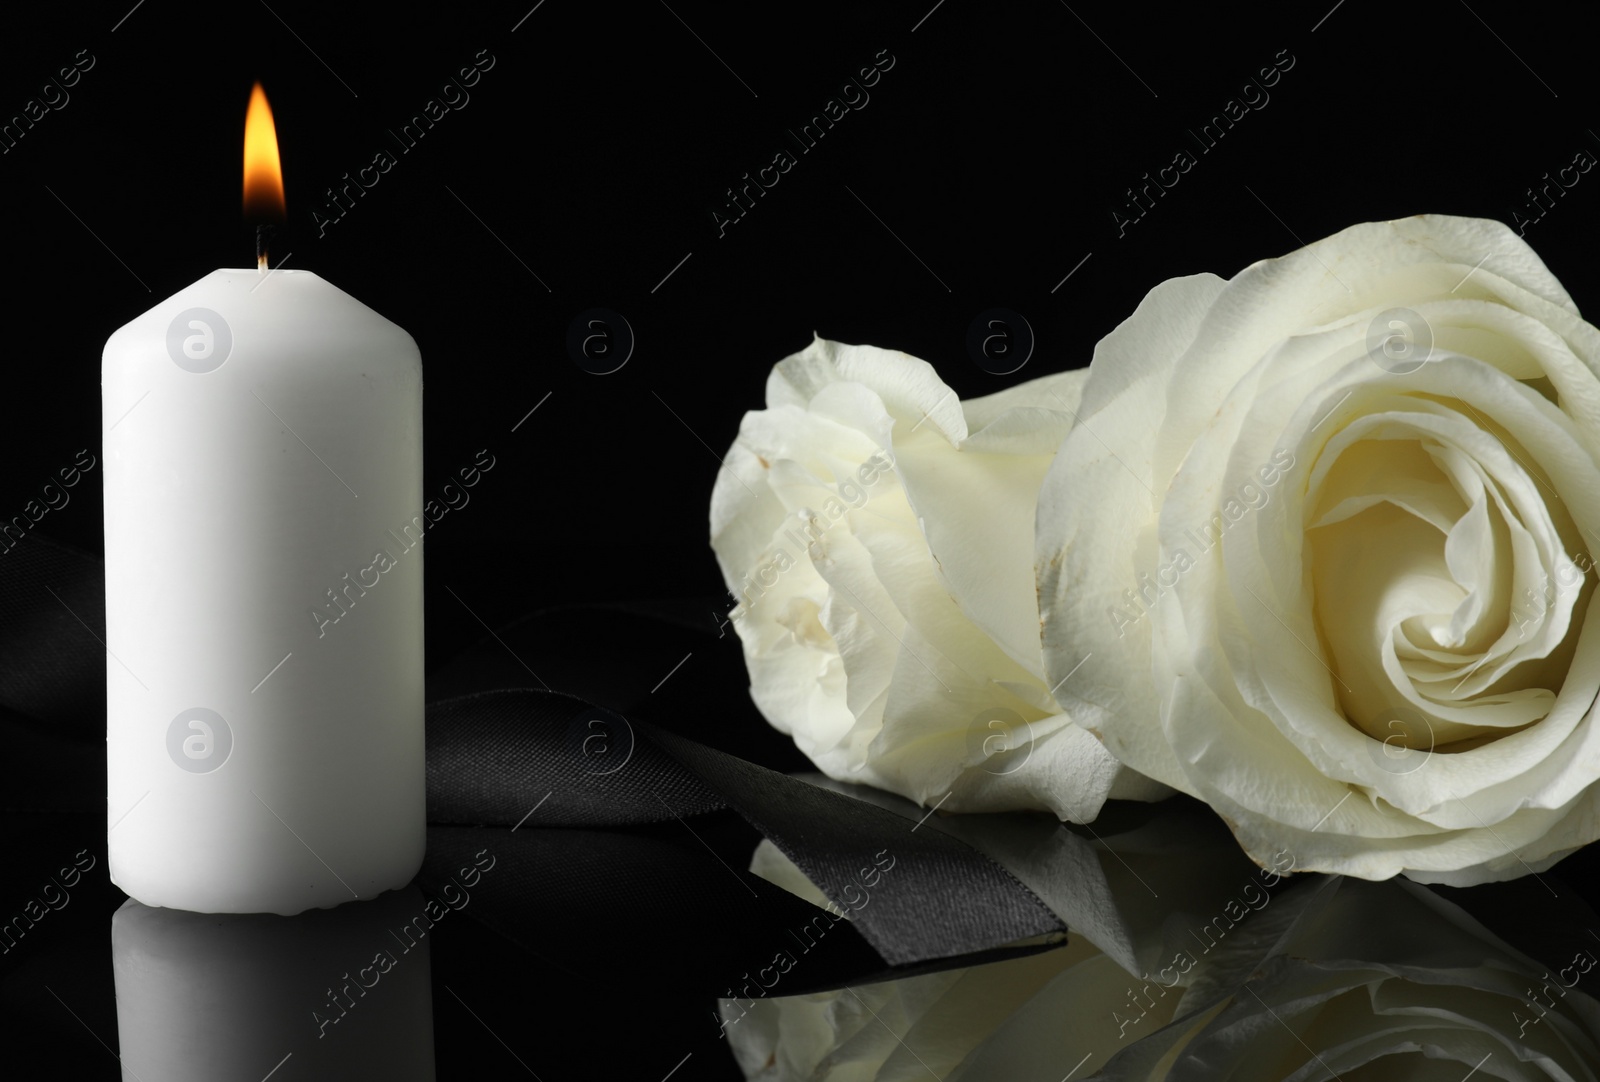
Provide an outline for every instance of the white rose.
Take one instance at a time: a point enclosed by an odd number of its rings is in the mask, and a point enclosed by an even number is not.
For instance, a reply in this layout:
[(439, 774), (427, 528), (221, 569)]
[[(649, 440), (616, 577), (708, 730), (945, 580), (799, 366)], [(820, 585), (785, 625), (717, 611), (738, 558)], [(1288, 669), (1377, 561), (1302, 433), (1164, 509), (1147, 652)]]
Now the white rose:
[(1600, 631), (1590, 632), (1591, 545), (1600, 542), (1600, 336), (1532, 251), (1499, 222), (1427, 215), (1354, 227), (1289, 255), (1249, 266), (1228, 282), (1207, 274), (1164, 282), (1097, 347), (1078, 415), (1043, 484), (1036, 540), (1047, 678), (1062, 705), (1128, 766), (1212, 804), (1257, 862), (1286, 846), (1305, 869), (1466, 885), (1539, 871), (1600, 834), (1600, 736), (1590, 714), (1600, 682)]
[(1137, 797), (1166, 791), (1120, 768), (1093, 737), (1070, 723), (1045, 682), (1032, 562), (1035, 499), (1054, 451), (1072, 425), (1084, 374), (1067, 372), (964, 403), (921, 361), (903, 353), (818, 340), (775, 366), (767, 381), (767, 409), (747, 413), (715, 483), (710, 516), (713, 547), (736, 606), (731, 617), (744, 648), (753, 699), (765, 716), (830, 777), (875, 785), (945, 810), (1046, 809), (1075, 822), (1092, 819), (1109, 793)]

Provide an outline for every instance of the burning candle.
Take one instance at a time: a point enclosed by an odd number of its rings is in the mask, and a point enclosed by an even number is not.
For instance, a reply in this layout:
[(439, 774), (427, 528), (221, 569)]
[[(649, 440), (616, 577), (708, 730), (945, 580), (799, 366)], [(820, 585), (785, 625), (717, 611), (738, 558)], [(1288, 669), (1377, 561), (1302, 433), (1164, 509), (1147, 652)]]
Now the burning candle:
[[(420, 355), (408, 333), (311, 272), (269, 268), (260, 243), (257, 269), (214, 271), (114, 332), (105, 346), (102, 368), (106, 582), (109, 872), (113, 881), (141, 903), (204, 912), (300, 913), (406, 885), (421, 865), (425, 831), (424, 786)], [(257, 84), (245, 123), (246, 212), (282, 217), (283, 189), (271, 113)]]

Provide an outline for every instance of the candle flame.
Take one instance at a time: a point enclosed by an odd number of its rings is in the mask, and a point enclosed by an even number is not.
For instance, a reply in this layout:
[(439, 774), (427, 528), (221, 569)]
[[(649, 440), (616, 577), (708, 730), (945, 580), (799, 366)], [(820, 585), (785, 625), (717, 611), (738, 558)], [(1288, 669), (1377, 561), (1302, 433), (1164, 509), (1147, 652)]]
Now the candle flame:
[(253, 87), (247, 111), (244, 145), (243, 200), (246, 216), (253, 218), (271, 218), (281, 222), (286, 216), (286, 212), (282, 173), (274, 121), (263, 87), (258, 81)]

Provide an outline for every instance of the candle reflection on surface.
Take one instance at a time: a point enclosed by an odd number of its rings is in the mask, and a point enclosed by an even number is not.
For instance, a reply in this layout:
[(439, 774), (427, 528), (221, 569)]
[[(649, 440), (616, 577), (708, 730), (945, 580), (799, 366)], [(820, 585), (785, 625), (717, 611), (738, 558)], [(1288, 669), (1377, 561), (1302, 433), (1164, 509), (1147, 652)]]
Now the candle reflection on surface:
[(130, 899), (113, 915), (112, 936), (118, 1023), (125, 1079), (182, 1082), (225, 1078), (326, 1080), (368, 1077), (414, 1082), (434, 1079), (429, 940), (415, 933), (425, 900), (415, 885), (374, 898), (290, 917), (267, 914), (204, 914), (146, 906)]

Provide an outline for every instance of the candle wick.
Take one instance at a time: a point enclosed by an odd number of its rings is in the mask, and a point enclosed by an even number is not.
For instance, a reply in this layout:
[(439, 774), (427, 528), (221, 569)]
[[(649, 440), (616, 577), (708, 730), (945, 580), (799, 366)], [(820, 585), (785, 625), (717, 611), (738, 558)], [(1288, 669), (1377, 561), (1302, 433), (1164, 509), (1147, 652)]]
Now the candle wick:
[(276, 231), (275, 227), (267, 222), (257, 225), (256, 234), (256, 251), (258, 271), (260, 275), (264, 276), (268, 273), (269, 253), (269, 246), (271, 238)]

